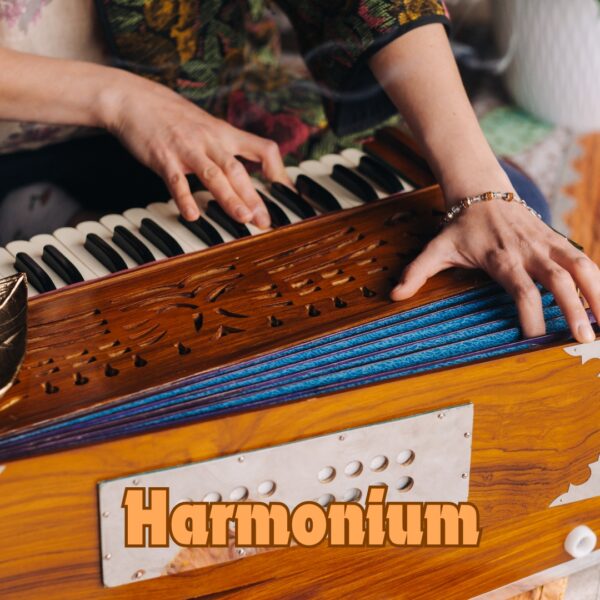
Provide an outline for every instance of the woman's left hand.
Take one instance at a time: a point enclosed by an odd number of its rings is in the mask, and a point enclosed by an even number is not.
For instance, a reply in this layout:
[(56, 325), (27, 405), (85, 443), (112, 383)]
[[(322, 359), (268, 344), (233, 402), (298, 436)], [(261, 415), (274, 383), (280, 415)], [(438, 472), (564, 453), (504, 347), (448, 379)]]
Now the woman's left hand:
[(597, 320), (600, 320), (600, 271), (594, 262), (577, 249), (565, 238), (555, 232), (520, 204), (497, 200), (471, 205), (448, 225), (428, 244), (420, 255), (404, 270), (401, 281), (392, 292), (392, 299), (401, 300), (413, 296), (431, 276), (451, 267), (479, 268), (484, 270), (510, 293), (516, 302), (524, 337), (540, 336), (546, 332), (540, 292), (533, 281), (539, 282), (553, 294), (564, 315), (575, 338), (581, 342), (590, 342), (596, 338), (577, 290), (578, 287), (590, 306)]

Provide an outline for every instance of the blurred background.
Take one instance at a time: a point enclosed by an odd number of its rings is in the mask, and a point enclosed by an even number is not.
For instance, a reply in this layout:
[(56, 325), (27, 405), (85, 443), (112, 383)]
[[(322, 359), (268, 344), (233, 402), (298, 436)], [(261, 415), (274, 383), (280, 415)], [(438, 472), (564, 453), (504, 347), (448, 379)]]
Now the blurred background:
[[(595, 262), (600, 263), (600, 0), (446, 0), (453, 21), (452, 44), (469, 94), (487, 138), (498, 155), (508, 158), (531, 176), (550, 200), (554, 227), (581, 243)], [(513, 600), (600, 600), (600, 568), (594, 568), (519, 596)]]
[(581, 243), (596, 262), (600, 262), (600, 231), (597, 224), (600, 211), (600, 0), (446, 0), (453, 22), (452, 43), (466, 85), (487, 138), (498, 155), (507, 157), (528, 173), (538, 184), (550, 201), (555, 227)]

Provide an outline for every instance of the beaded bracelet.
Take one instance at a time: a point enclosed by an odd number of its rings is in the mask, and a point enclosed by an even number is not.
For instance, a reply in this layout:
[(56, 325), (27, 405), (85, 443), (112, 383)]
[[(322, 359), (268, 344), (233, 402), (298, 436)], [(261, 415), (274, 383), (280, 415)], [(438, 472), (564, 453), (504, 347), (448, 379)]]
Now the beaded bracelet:
[(502, 200), (508, 202), (515, 202), (522, 205), (532, 214), (541, 219), (542, 219), (541, 215), (532, 208), (528, 206), (526, 202), (512, 192), (487, 192), (476, 196), (470, 196), (463, 199), (448, 211), (441, 223), (442, 226), (446, 225), (453, 221), (462, 211), (474, 204), (482, 202), (487, 202), (496, 199)]

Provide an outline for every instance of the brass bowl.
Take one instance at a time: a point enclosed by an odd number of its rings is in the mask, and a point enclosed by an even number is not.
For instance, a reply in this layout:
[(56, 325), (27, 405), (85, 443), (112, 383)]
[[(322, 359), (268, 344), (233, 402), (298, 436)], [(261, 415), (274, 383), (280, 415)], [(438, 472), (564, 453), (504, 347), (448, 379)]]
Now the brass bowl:
[(20, 274), (0, 279), (0, 398), (9, 389), (16, 377), (25, 355), (27, 332), (27, 284), (25, 275)]

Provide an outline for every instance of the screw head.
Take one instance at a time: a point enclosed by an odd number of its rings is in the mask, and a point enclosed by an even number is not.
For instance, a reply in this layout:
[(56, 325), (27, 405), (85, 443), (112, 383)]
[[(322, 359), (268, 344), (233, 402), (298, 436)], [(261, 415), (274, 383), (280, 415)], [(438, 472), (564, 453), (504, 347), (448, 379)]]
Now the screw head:
[(346, 439), (346, 435), (345, 434), (341, 434), (338, 436), (338, 440), (340, 441), (344, 441)]
[(102, 513), (102, 517), (106, 518), (109, 517), (110, 513), (109, 511), (105, 511)]
[(468, 473), (462, 473), (461, 476), (462, 479), (467, 479), (468, 477)]
[(465, 432), (464, 435), (464, 437), (468, 439), (469, 438), (471, 437), (471, 433), (469, 432)]
[(236, 551), (239, 556), (244, 556), (246, 554), (246, 550), (242, 548), (238, 548)]
[(135, 572), (133, 576), (134, 579), (138, 579), (142, 578), (145, 573), (146, 572), (142, 569), (140, 569)]
[(140, 481), (140, 480), (136, 478), (135, 480), (134, 478), (132, 482), (133, 484), (135, 486), (139, 485)]
[(110, 560), (112, 556), (110, 553), (106, 553), (104, 556), (105, 561), (106, 560)]
[(239, 463), (243, 463), (245, 461), (245, 457), (243, 456), (239, 456), (238, 459), (237, 459)]
[(440, 419), (441, 420), (445, 418), (446, 414), (445, 412), (441, 412), (437, 415), (438, 419)]

